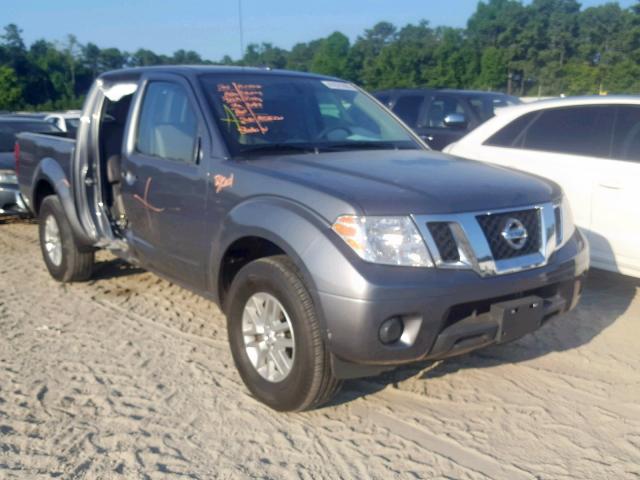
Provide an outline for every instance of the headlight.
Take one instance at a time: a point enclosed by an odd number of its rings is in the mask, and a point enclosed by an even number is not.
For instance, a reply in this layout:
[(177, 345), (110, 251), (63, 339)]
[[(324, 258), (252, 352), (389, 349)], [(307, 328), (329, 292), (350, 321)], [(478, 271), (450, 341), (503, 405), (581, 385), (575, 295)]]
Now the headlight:
[(374, 217), (352, 216), (340, 216), (331, 227), (363, 260), (374, 263), (419, 267), (432, 267), (433, 263), (431, 259), (426, 246), (419, 232), (410, 217)]
[(0, 183), (13, 184), (17, 184), (17, 177), (15, 171), (11, 170), (0, 170)]
[(572, 213), (570, 206), (569, 201), (565, 195), (563, 195), (561, 203), (555, 207), (556, 232), (557, 240), (557, 248), (562, 247), (573, 235), (575, 231), (575, 226)]

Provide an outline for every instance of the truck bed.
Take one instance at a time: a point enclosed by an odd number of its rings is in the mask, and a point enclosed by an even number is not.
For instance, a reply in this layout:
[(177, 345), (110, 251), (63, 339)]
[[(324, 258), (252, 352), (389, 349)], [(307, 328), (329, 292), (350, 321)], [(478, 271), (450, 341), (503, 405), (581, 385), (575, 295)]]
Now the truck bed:
[(67, 180), (71, 182), (71, 162), (72, 154), (77, 140), (56, 134), (26, 133), (17, 134), (17, 139), (20, 149), (19, 165), (17, 173), (18, 181), (22, 195), (29, 200), (29, 204), (33, 205), (32, 191), (37, 181), (38, 173), (44, 162), (55, 162), (60, 166)]

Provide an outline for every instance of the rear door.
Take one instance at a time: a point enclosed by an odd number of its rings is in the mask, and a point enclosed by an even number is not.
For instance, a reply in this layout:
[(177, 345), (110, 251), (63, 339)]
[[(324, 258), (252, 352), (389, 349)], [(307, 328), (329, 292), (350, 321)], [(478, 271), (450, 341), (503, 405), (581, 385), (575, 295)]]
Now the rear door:
[(204, 121), (190, 86), (182, 77), (171, 75), (159, 75), (146, 78), (143, 89), (138, 95), (129, 131), (127, 151), (123, 160), (122, 183), (123, 200), (128, 221), (128, 236), (142, 261), (154, 269), (197, 288), (204, 286), (205, 272), (209, 250), (206, 216), (207, 177), (200, 153), (205, 146)]
[(592, 248), (595, 265), (602, 263), (617, 271), (631, 275), (640, 276), (640, 215), (638, 211), (640, 204), (640, 106), (622, 105), (617, 108), (611, 159), (600, 159), (599, 173), (595, 180), (592, 207)]
[[(429, 146), (435, 150), (440, 150), (463, 137), (471, 127), (476, 125), (475, 118), (466, 103), (461, 98), (454, 95), (440, 94), (436, 94), (432, 98), (426, 111), (426, 115), (421, 119), (416, 130), (420, 136)], [(459, 123), (455, 125), (449, 123), (449, 120), (455, 118), (456, 116), (460, 119), (464, 119), (464, 123)]]

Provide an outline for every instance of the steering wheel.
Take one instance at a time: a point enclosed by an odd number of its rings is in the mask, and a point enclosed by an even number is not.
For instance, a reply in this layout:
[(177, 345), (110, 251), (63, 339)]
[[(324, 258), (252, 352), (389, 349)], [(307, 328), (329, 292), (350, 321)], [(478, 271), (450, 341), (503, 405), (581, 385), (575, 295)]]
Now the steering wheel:
[(330, 126), (325, 128), (316, 135), (315, 140), (327, 139), (328, 135), (332, 132), (337, 131), (344, 131), (348, 134), (346, 135), (348, 136), (353, 134), (353, 132), (349, 127), (345, 126)]

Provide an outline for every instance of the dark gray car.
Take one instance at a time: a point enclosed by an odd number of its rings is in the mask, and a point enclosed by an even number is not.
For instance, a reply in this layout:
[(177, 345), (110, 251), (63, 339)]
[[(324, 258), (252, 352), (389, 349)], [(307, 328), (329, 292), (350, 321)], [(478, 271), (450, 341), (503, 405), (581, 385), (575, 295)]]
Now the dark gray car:
[(434, 150), (442, 150), (448, 145), (455, 142), (461, 138), (494, 115), (497, 108), (521, 103), (518, 98), (503, 93), (452, 89), (394, 89), (375, 92), (374, 96), (389, 108), (410, 127)]
[(126, 70), (101, 75), (87, 98), (76, 141), (34, 134), (20, 134), (20, 187), (31, 209), (39, 218), (43, 258), (52, 276), (61, 281), (78, 281), (90, 278), (95, 250), (102, 247), (214, 300), (226, 312), (231, 351), (244, 382), (258, 399), (279, 410), (302, 410), (324, 403), (338, 390), (342, 379), (373, 375), (403, 363), (455, 355), (522, 336), (576, 305), (588, 264), (588, 246), (574, 226), (560, 187), (541, 178), (435, 153), (361, 89), (335, 78), (291, 72), (244, 68), (164, 67)]
[(28, 213), (19, 194), (17, 179), (15, 168), (16, 164), (14, 150), (17, 132), (59, 132), (59, 129), (45, 122), (26, 117), (9, 115), (5, 116), (0, 116), (0, 216), (5, 215), (22, 215)]

